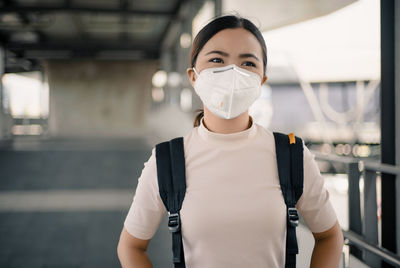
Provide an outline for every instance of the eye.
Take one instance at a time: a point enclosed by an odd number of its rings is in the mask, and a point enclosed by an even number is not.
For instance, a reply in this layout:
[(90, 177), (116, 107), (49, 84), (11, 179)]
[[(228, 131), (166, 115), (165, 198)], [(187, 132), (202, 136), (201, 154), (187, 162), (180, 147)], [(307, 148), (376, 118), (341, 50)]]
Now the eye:
[(210, 62), (219, 63), (223, 63), (223, 60), (220, 58), (213, 58), (208, 61)]
[(256, 63), (255, 65), (254, 63), (250, 61), (247, 61), (242, 64), (243, 65), (252, 67), (256, 67)]

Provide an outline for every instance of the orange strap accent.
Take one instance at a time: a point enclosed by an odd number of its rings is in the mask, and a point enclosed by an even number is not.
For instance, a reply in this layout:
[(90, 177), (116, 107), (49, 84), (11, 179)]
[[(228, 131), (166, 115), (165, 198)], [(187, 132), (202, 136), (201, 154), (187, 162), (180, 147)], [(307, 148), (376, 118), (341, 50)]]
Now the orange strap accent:
[(294, 133), (289, 133), (288, 136), (289, 136), (289, 140), (290, 144), (295, 144), (296, 142)]

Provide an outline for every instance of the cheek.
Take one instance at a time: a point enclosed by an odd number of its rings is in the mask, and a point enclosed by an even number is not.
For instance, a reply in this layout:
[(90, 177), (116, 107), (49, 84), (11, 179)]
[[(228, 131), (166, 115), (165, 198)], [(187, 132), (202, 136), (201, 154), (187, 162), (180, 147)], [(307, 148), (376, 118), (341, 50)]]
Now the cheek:
[(216, 67), (218, 66), (218, 63), (210, 62), (208, 58), (207, 58), (200, 60), (198, 63), (200, 69), (202, 70), (207, 68)]
[(196, 65), (203, 65), (208, 62), (209, 56), (205, 56), (205, 55), (200, 54), (197, 56)]
[(200, 58), (198, 58), (195, 65), (196, 70), (198, 73), (202, 71), (206, 66), (204, 60)]
[(261, 78), (261, 82), (262, 84), (263, 75), (264, 77), (263, 70), (264, 69), (260, 68), (258, 66), (256, 70), (253, 69), (252, 71), (259, 75), (259, 77)]

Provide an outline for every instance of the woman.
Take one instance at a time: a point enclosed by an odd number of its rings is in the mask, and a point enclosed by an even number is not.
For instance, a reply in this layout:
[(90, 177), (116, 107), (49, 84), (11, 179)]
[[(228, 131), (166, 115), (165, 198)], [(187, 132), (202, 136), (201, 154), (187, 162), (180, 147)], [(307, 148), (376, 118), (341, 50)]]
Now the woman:
[[(265, 42), (257, 27), (246, 19), (233, 16), (223, 16), (212, 21), (199, 32), (194, 41), (191, 56), (191, 68), (186, 69), (188, 76), (196, 92), (203, 102), (204, 111), (196, 117), (194, 127), (184, 138), (187, 188), (181, 211), (181, 226), (186, 267), (192, 268), (229, 267), (285, 267), (286, 209), (279, 182), (273, 133), (253, 122), (247, 108), (259, 97), (261, 85), (266, 82), (266, 67), (267, 59)], [(147, 161), (140, 177), (132, 205), (126, 218), (118, 247), (118, 255), (123, 267), (152, 267), (146, 251), (148, 245), (166, 211), (158, 192), (155, 152), (153, 147), (151, 158)], [(329, 195), (323, 185), (323, 180), (312, 154), (305, 146), (304, 151), (304, 191), (296, 206), (315, 238), (315, 245), (311, 261), (311, 267), (337, 267), (340, 259), (343, 243), (343, 237), (334, 211), (329, 200)], [(233, 87), (235, 94), (231, 94)]]

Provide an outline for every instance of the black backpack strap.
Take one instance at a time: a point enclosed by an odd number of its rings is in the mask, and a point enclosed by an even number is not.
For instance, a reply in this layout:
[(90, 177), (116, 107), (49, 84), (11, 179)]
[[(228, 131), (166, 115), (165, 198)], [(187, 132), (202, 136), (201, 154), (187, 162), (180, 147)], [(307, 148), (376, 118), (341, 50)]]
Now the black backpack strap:
[(298, 225), (299, 216), (295, 206), (297, 203), (303, 192), (304, 171), (303, 162), (303, 145), (302, 140), (291, 133), (287, 135), (278, 132), (274, 132), (275, 143), (279, 177), (280, 184), (287, 210), (287, 225), (286, 248), (285, 268), (296, 268), (296, 254), (298, 254), (298, 247), (296, 233), (296, 228)]
[(183, 141), (183, 137), (179, 137), (169, 141), (160, 143), (156, 145), (156, 157), (158, 181), (160, 196), (168, 212), (168, 227), (172, 235), (172, 239), (173, 261), (176, 268), (184, 268), (185, 264), (182, 239), (180, 213), (186, 190), (185, 163)]

